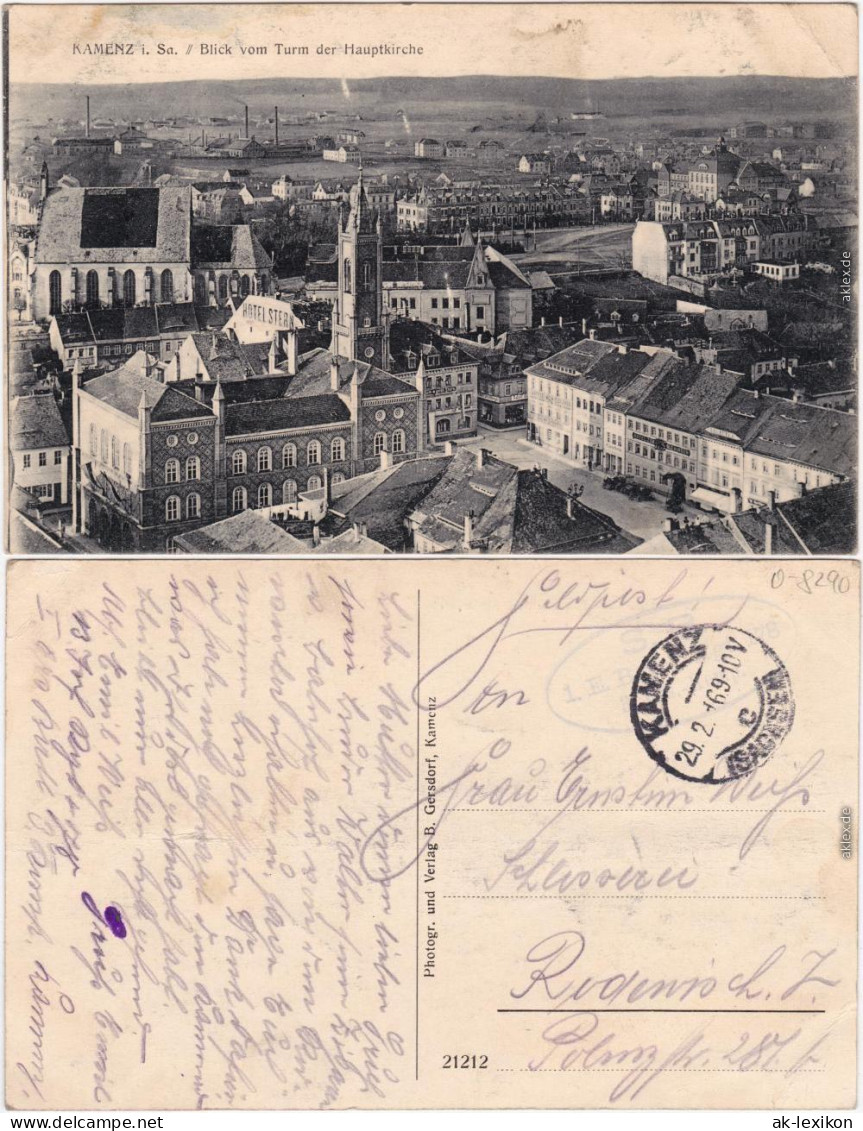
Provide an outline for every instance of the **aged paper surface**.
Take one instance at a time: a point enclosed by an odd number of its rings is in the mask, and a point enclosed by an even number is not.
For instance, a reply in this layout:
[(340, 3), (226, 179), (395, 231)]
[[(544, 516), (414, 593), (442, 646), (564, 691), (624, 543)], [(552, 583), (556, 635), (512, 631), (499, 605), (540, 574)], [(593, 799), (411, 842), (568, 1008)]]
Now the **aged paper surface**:
[(178, 560), (143, 563), (13, 562), (7, 576), (6, 1100), (19, 1108), (754, 1107), (837, 1108), (856, 1102), (856, 871), (858, 564), (849, 561), (640, 563), (499, 561), (192, 562)]

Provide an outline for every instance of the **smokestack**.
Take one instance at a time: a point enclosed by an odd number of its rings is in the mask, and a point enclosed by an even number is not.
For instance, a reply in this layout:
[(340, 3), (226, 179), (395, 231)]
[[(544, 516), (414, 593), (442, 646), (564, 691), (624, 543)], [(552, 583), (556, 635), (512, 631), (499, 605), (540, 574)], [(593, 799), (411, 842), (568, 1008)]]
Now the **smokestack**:
[(279, 127), (278, 106), (275, 106), (275, 146), (278, 147), (279, 143)]
[(245, 107), (245, 138), (249, 138), (249, 109), (247, 104)]
[(85, 137), (89, 139), (90, 137), (90, 97), (89, 94), (86, 98), (86, 118)]

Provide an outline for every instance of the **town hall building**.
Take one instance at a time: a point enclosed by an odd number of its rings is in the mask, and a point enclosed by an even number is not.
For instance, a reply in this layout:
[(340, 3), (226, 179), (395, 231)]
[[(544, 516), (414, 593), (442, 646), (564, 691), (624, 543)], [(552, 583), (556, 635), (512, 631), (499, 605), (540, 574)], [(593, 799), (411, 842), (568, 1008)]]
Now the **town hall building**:
[[(221, 332), (192, 335), (191, 365), (169, 367), (167, 383), (144, 351), (136, 353), (123, 368), (82, 382), (76, 373), (73, 392), (74, 525), (111, 552), (161, 552), (173, 550), (176, 537), (245, 510), (284, 506), (303, 511), (303, 499), (350, 477), (415, 457), (424, 445), (422, 384), (390, 372), (390, 327), (381, 299), (381, 226), (365, 194), (361, 175), (338, 225), (340, 274), (331, 348), (297, 352), (300, 319), (273, 320), (277, 334), (261, 332), (261, 341), (229, 342)], [(264, 368), (238, 363), (238, 349), (246, 360), (257, 354), (268, 359)], [(238, 319), (236, 324), (253, 333), (254, 320)]]

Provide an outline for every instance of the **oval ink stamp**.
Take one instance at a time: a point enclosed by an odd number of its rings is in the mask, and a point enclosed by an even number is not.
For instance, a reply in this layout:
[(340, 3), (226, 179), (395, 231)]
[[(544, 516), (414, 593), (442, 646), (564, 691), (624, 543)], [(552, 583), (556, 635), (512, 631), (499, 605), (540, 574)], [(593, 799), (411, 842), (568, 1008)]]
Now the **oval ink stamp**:
[(639, 740), (653, 760), (674, 776), (712, 784), (743, 777), (761, 766), (788, 734), (794, 720), (794, 700), (788, 671), (776, 654), (756, 636), (731, 626), (701, 625), (676, 630), (654, 646), (639, 666), (631, 692), (631, 720)]

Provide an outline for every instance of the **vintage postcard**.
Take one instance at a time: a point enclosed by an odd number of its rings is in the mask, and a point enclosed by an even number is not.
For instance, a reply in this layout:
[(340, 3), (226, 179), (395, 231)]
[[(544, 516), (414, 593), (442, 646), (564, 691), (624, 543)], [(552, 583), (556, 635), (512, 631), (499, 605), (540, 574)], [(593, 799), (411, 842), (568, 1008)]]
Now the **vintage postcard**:
[(17, 1109), (603, 1108), (842, 1108), (856, 1103), (858, 563), (846, 560), (762, 562), (456, 561), (182, 561), (146, 562), (17, 561), (8, 568), (6, 799), (6, 1103)]
[(7, 8), (8, 548), (17, 553), (737, 555), (853, 554), (857, 544), (857, 11), (853, 4), (526, 4), (13, 5)]

